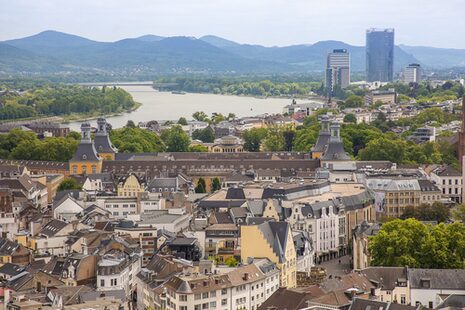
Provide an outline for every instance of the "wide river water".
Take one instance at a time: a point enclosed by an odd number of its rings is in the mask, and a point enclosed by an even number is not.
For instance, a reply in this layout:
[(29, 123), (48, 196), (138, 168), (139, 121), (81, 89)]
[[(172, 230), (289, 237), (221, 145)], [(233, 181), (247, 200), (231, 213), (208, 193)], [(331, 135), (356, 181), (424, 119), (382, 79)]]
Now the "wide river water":
[[(215, 112), (224, 114), (233, 113), (238, 117), (262, 115), (266, 113), (270, 114), (281, 113), (286, 105), (291, 104), (291, 99), (283, 98), (260, 98), (223, 95), (188, 93), (182, 95), (169, 92), (160, 92), (149, 86), (124, 86), (122, 88), (129, 92), (133, 97), (135, 101), (139, 102), (143, 105), (135, 111), (116, 116), (108, 117), (107, 120), (114, 128), (119, 128), (125, 126), (128, 120), (133, 120), (135, 123), (153, 120), (161, 121), (170, 120), (178, 120), (181, 116), (192, 120), (192, 114), (197, 111), (202, 111), (209, 115)], [(79, 131), (79, 127), (82, 122), (71, 122), (68, 124), (71, 130)], [(95, 121), (91, 121), (91, 125), (95, 126)]]

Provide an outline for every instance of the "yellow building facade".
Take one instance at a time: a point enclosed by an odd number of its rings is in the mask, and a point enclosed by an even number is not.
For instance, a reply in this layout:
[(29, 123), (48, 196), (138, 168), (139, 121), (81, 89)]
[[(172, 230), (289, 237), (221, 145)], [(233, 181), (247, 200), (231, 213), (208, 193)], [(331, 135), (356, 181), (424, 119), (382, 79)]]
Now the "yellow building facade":
[(120, 180), (120, 181), (117, 186), (117, 195), (123, 197), (137, 197), (138, 193), (144, 192), (144, 187), (141, 183), (137, 176), (133, 174), (130, 174), (130, 175)]
[(91, 137), (91, 128), (90, 124), (86, 122), (81, 125), (81, 135), (82, 135), (80, 143), (73, 157), (69, 162), (69, 174), (91, 174), (100, 173), (102, 169), (102, 158), (98, 156), (98, 155)]
[(297, 285), (296, 275), (297, 271), (296, 262), (296, 251), (294, 246), (292, 234), (290, 226), (287, 222), (280, 222), (271, 221), (256, 225), (245, 225), (241, 226), (241, 258), (242, 262), (246, 262), (250, 258), (267, 258), (276, 264), (280, 270), (282, 287), (293, 288)]

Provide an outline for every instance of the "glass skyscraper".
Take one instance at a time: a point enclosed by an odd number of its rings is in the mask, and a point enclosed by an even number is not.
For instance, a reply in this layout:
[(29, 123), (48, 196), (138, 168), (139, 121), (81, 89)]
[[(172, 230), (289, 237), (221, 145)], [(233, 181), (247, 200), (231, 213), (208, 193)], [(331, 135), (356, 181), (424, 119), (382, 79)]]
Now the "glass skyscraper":
[(378, 81), (385, 82), (389, 82), (393, 80), (394, 62), (394, 29), (368, 29), (366, 35), (366, 63), (367, 81), (370, 82)]

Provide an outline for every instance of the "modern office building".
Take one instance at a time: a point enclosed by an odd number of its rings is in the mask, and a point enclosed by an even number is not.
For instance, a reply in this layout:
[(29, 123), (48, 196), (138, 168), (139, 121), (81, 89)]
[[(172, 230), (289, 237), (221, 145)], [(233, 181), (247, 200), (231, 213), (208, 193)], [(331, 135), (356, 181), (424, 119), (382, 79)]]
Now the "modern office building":
[(350, 55), (346, 49), (336, 49), (329, 53), (327, 57), (326, 78), (326, 87), (329, 96), (333, 94), (335, 89), (339, 87), (343, 89), (350, 85)]
[(394, 29), (368, 29), (366, 35), (366, 62), (367, 82), (373, 82), (377, 81), (384, 82), (389, 82), (393, 80), (394, 62)]
[(413, 83), (420, 83), (422, 78), (421, 73), (421, 68), (420, 64), (410, 64), (405, 68), (404, 73), (404, 82), (408, 84)]

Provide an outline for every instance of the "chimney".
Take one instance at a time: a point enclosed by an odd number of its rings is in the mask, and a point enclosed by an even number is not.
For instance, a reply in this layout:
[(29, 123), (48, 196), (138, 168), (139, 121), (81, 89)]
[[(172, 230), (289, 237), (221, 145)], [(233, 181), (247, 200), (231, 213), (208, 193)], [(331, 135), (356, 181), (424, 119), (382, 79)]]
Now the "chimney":
[(248, 273), (244, 273), (243, 278), (244, 281), (247, 281), (249, 278), (249, 274)]

